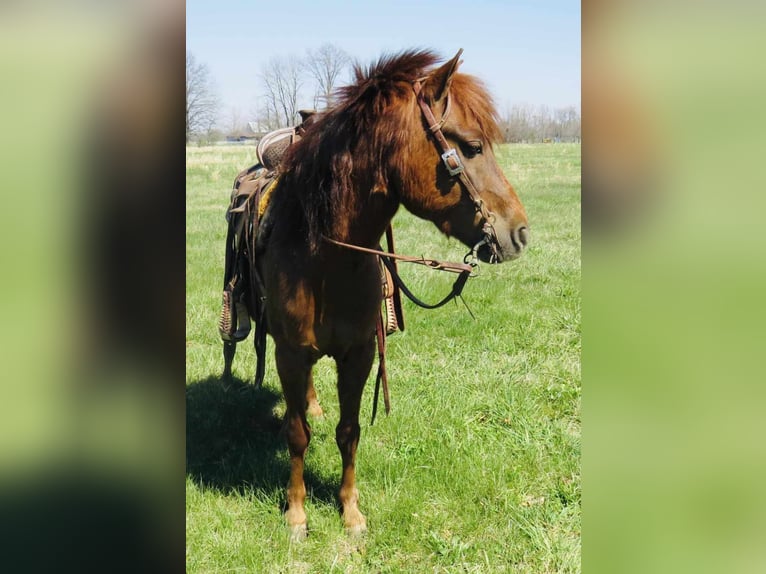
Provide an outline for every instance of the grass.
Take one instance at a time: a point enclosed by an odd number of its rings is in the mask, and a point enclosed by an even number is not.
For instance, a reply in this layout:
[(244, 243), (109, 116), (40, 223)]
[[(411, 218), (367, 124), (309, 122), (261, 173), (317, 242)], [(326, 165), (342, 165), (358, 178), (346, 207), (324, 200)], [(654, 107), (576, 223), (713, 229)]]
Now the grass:
[[(362, 405), (363, 426), (357, 461), (358, 488), (370, 531), (361, 543), (346, 538), (335, 501), (341, 467), (333, 432), (338, 416), (334, 364), (325, 357), (315, 367), (315, 385), (326, 416), (311, 421), (313, 434), (305, 471), (310, 537), (302, 544), (290, 544), (282, 515), (288, 472), (287, 449), (277, 430), (284, 407), (270, 349), (264, 389), (250, 387), (255, 363), (251, 343), (240, 344), (234, 366), (235, 382), (221, 384), (222, 356), (216, 325), (219, 310), (225, 226), (224, 213), (232, 181), (239, 170), (253, 163), (253, 147), (187, 148), (187, 572), (253, 572), (580, 572), (580, 146), (573, 144), (502, 145), (497, 152), (499, 162), (526, 206), (532, 232), (532, 244), (520, 260), (500, 266), (482, 265), (481, 277), (470, 280), (463, 295), (477, 318), (472, 320), (461, 304), (427, 312), (405, 301), (406, 331), (390, 338), (387, 358), (393, 410), (369, 428), (374, 370), (369, 379)], [(433, 226), (401, 210), (393, 221), (399, 252), (460, 261), (467, 248), (440, 235)], [(453, 276), (400, 265), (404, 278), (425, 300), (436, 300), (449, 290)]]

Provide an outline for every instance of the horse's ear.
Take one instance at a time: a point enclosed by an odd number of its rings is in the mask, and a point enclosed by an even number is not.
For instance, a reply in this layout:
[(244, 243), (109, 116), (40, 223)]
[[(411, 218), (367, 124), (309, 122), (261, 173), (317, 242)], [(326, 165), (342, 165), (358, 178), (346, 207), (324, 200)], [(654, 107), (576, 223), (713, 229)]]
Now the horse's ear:
[(452, 77), (462, 62), (463, 61), (459, 59), (464, 49), (460, 48), (454, 57), (431, 73), (427, 81), (427, 89), (430, 96), (434, 102), (441, 100), (448, 90), (451, 83)]
[(313, 116), (317, 113), (316, 110), (303, 109), (298, 111), (299, 114), (301, 118), (301, 121), (304, 122)]

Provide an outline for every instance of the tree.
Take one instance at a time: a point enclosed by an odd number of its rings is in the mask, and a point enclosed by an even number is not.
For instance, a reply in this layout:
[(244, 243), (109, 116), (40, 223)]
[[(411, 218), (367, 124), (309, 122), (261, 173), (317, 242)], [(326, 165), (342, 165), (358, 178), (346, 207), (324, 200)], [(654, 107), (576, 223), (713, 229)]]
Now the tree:
[(297, 102), (300, 89), (303, 83), (301, 76), (301, 62), (293, 56), (272, 58), (263, 69), (261, 76), (265, 88), (266, 112), (269, 117), (274, 116), (278, 127), (286, 127), (295, 124), (298, 116)]
[(541, 104), (536, 109), (533, 119), (533, 124), (535, 131), (535, 139), (538, 141), (542, 141), (551, 137), (552, 128), (551, 113), (550, 109), (546, 104)]
[(247, 123), (243, 121), (240, 108), (233, 106), (229, 109), (228, 120), (225, 127), (228, 136), (238, 136), (245, 131)]
[(266, 132), (278, 129), (279, 125), (278, 119), (271, 103), (267, 97), (261, 97), (257, 105), (251, 108), (250, 115), (254, 120), (253, 122), (255, 126), (254, 131), (259, 132)]
[(581, 121), (580, 116), (577, 110), (573, 105), (564, 109), (564, 122), (562, 130), (562, 135), (570, 141), (579, 141), (581, 134)]
[(209, 132), (213, 127), (217, 119), (219, 103), (207, 65), (197, 62), (193, 54), (187, 51), (186, 58), (186, 142), (188, 143), (192, 136)]
[(303, 66), (316, 83), (317, 93), (316, 100), (321, 100), (327, 108), (332, 107), (334, 103), (334, 92), (339, 76), (350, 61), (349, 55), (341, 49), (331, 43), (326, 43), (313, 52), (309, 51)]

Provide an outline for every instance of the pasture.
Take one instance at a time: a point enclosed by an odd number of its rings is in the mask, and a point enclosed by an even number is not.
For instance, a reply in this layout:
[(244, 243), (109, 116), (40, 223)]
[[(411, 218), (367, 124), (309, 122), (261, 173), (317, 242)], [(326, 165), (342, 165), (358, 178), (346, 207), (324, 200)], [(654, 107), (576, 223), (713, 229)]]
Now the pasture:
[[(270, 344), (265, 386), (258, 391), (251, 386), (255, 365), (252, 337), (238, 346), (232, 384), (219, 382), (223, 361), (218, 332), (225, 232), (224, 214), (235, 175), (254, 162), (254, 146), (187, 147), (187, 278), (186, 505), (187, 571), (197, 573), (250, 572), (580, 572), (580, 144), (503, 145), (496, 150), (497, 159), (527, 209), (532, 243), (520, 259), (500, 266), (481, 265), (480, 276), (469, 280), (463, 296), (476, 317), (474, 321), (461, 303), (428, 312), (403, 299), (406, 331), (389, 337), (387, 361), (393, 412), (387, 418), (381, 406), (375, 425), (369, 426), (376, 365), (370, 375), (362, 402), (362, 433), (357, 456), (357, 483), (369, 530), (362, 540), (353, 541), (345, 536), (336, 501), (340, 478), (340, 458), (334, 437), (338, 414), (334, 362), (325, 357), (316, 365), (314, 382), (325, 417), (310, 420), (314, 432), (306, 460), (308, 540), (291, 545), (282, 512), (290, 462), (284, 440), (278, 433), (284, 408)], [(434, 226), (400, 209), (393, 223), (398, 252), (460, 262), (468, 248), (441, 235)], [(400, 264), (401, 274), (412, 290), (426, 301), (435, 301), (448, 292), (455, 275)]]

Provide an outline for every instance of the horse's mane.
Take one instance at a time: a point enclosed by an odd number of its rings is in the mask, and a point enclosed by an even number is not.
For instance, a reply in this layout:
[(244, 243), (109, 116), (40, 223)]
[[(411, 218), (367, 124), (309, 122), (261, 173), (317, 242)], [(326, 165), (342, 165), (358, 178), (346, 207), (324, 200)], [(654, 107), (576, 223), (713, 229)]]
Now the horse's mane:
[[(441, 58), (430, 50), (410, 50), (397, 54), (386, 54), (367, 68), (358, 63), (354, 67), (355, 82), (336, 91), (336, 105), (321, 116), (307, 131), (303, 139), (291, 147), (282, 163), (282, 186), (298, 199), (305, 217), (310, 245), (315, 249), (321, 241), (321, 235), (332, 235), (332, 227), (338, 220), (337, 216), (355, 200), (354, 190), (366, 191), (383, 190), (396, 192), (396, 182), (389, 182), (386, 169), (392, 162), (404, 162), (408, 136), (415, 127), (420, 129), (421, 117), (404, 104), (412, 94), (412, 82), (427, 75)], [(470, 113), (488, 142), (498, 141), (501, 135), (497, 122), (497, 115), (491, 99), (481, 83), (471, 76), (455, 74), (450, 91), (451, 96), (461, 101), (466, 113)]]

